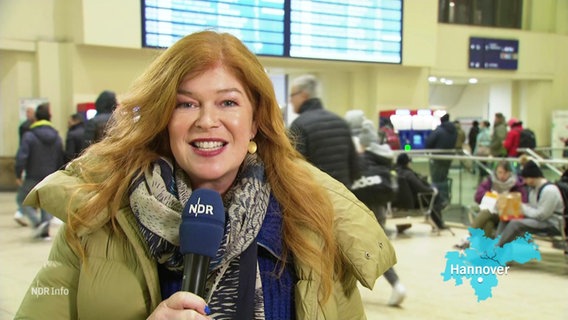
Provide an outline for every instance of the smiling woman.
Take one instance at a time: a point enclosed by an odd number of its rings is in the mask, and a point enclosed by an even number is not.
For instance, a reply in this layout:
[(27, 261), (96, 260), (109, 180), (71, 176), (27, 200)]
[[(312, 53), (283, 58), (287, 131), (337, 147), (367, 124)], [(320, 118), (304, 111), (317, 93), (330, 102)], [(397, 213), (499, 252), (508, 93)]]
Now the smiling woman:
[[(49, 263), (40, 270), (35, 280), (70, 289), (66, 296), (35, 297), (29, 294), (24, 298), (16, 318), (88, 318), (94, 315), (101, 318), (144, 318), (155, 319), (189, 317), (205, 320), (207, 313), (218, 319), (312, 319), (365, 318), (364, 310), (356, 282), (371, 289), (376, 279), (396, 262), (393, 247), (371, 212), (340, 183), (310, 165), (295, 151), (289, 140), (271, 82), (257, 58), (235, 36), (205, 30), (182, 38), (155, 60), (134, 84), (123, 100), (103, 140), (91, 146), (65, 169), (51, 175), (32, 191), (26, 201), (28, 205), (44, 207), (65, 222), (53, 246)], [(208, 272), (203, 297), (181, 290), (184, 264), (180, 248), (179, 231), (182, 211), (189, 198), (197, 188), (207, 188), (221, 194), (225, 210), (224, 235)], [(129, 296), (129, 304), (122, 303), (124, 296)]]
[(253, 139), (257, 132), (257, 126), (253, 118), (253, 107), (240, 82), (223, 66), (217, 66), (196, 76), (191, 74), (183, 79), (177, 96), (178, 102), (168, 125), (169, 140), (173, 155), (180, 167), (187, 173), (192, 183), (193, 188), (208, 188), (216, 190), (223, 195), (229, 188), (236, 177), (242, 162), (247, 152), (248, 145)]

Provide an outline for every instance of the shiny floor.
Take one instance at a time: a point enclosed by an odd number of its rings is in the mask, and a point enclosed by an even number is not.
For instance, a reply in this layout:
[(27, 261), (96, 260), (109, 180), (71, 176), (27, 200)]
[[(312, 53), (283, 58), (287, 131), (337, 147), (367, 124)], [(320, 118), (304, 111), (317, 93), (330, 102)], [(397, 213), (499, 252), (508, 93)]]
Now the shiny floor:
[[(407, 296), (400, 307), (388, 307), (387, 303), (392, 290), (384, 278), (379, 278), (372, 290), (361, 288), (368, 319), (568, 319), (568, 265), (561, 250), (554, 249), (549, 241), (538, 240), (542, 257), (542, 261), (534, 261), (523, 265), (513, 264), (508, 275), (499, 277), (499, 285), (492, 290), (493, 297), (478, 303), (472, 289), (467, 282), (457, 287), (452, 281), (444, 282), (440, 274), (444, 270), (446, 253), (455, 249), (451, 247), (467, 234), (467, 230), (460, 223), (451, 223), (455, 236), (446, 231), (440, 235), (432, 234), (430, 226), (424, 223), (421, 218), (398, 218), (387, 221), (387, 231), (393, 231), (396, 223), (409, 220), (413, 221), (413, 226), (401, 235), (391, 237), (399, 260), (395, 269), (407, 291)], [(14, 192), (0, 192), (0, 319), (12, 319), (36, 272), (46, 260), (51, 245), (49, 241), (32, 240), (30, 228), (20, 226), (12, 219), (16, 209)], [(57, 231), (58, 225), (53, 225), (51, 231), (53, 235)]]

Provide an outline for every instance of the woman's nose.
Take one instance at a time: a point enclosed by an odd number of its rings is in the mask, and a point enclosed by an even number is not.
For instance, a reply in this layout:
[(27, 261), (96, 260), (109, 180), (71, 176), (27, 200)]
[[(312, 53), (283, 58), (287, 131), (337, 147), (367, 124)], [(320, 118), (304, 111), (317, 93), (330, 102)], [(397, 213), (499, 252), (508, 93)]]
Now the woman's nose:
[(201, 128), (206, 128), (215, 127), (219, 125), (219, 112), (217, 107), (213, 105), (203, 105), (200, 110), (198, 118), (196, 122), (196, 125)]

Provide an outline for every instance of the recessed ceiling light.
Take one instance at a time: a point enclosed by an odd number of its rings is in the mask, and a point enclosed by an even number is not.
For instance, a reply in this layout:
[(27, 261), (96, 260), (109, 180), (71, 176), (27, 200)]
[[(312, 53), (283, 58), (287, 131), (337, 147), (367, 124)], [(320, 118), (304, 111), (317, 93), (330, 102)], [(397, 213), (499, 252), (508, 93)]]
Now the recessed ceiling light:
[(435, 82), (437, 81), (437, 77), (433, 76), (429, 76), (431, 77), (428, 77), (428, 81), (431, 82)]
[(474, 78), (471, 78), (467, 81), (471, 84), (475, 84), (478, 83), (478, 79)]

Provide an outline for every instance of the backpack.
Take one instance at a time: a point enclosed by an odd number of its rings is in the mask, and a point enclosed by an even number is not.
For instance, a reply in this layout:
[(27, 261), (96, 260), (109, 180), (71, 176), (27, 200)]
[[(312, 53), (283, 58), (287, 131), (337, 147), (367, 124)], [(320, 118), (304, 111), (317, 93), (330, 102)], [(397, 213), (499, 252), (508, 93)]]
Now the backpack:
[(526, 128), (522, 130), (521, 129), (518, 148), (525, 148), (534, 149), (536, 146), (536, 138), (534, 132), (530, 129)]
[(395, 199), (398, 191), (398, 185), (395, 171), (385, 167), (386, 168), (381, 168), (372, 172), (366, 172), (358, 179), (354, 182), (351, 188), (352, 193), (362, 202), (366, 204), (366, 205), (375, 204), (385, 205)]
[[(556, 186), (559, 190), (561, 194), (563, 200), (564, 206), (564, 210), (562, 214), (562, 218), (564, 222), (564, 231), (567, 236), (568, 234), (568, 181), (560, 180), (554, 183), (550, 182), (545, 183), (538, 191), (537, 196), (537, 201), (539, 200), (542, 190), (546, 185), (550, 185), (551, 184)], [(557, 214), (556, 211), (555, 214)]]

